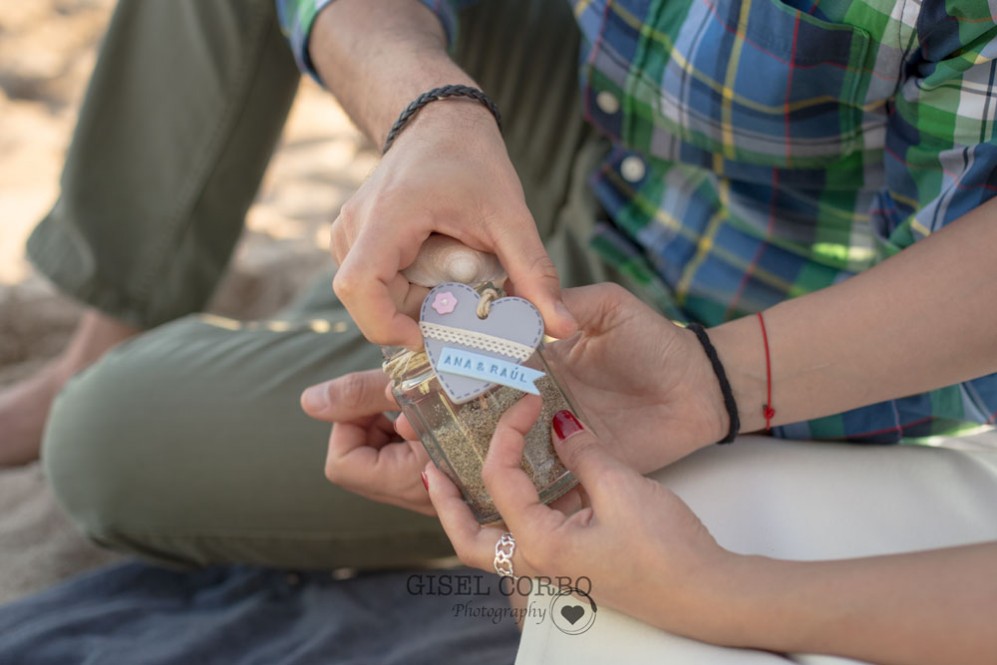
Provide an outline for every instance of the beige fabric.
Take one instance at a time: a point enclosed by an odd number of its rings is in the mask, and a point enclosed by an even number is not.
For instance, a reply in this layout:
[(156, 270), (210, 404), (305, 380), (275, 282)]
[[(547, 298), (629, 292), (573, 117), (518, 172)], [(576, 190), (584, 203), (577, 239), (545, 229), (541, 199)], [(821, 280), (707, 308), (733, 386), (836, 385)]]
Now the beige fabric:
[[(892, 553), (997, 539), (997, 434), (959, 442), (961, 449), (904, 446), (888, 447), (788, 442), (759, 437), (743, 437), (730, 446), (712, 447), (657, 473), (654, 477), (685, 499), (722, 545), (734, 551), (800, 560), (830, 559)], [(662, 632), (607, 608), (599, 607), (592, 628), (580, 635), (564, 635), (548, 618), (541, 622), (527, 621), (516, 665), (583, 665), (587, 663), (750, 665), (841, 665), (858, 661), (819, 655), (785, 655), (716, 647)], [(547, 608), (551, 600), (533, 597), (530, 602)]]

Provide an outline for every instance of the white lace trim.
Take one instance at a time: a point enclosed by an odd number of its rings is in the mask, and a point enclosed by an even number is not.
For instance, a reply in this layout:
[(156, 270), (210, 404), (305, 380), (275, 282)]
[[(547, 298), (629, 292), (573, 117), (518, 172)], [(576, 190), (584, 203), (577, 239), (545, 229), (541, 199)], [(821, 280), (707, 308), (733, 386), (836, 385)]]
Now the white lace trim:
[(517, 361), (521, 362), (529, 358), (536, 351), (533, 347), (483, 333), (431, 323), (423, 321), (419, 324), (424, 337), (446, 343), (453, 343), (477, 349), (496, 353), (513, 358)]

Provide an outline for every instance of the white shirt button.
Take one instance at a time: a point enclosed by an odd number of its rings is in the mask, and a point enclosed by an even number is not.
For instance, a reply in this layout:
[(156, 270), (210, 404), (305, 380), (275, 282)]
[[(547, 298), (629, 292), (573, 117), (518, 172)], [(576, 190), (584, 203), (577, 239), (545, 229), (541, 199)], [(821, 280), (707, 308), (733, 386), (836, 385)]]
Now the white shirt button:
[(598, 93), (596, 97), (596, 103), (600, 110), (607, 114), (611, 115), (617, 113), (620, 108), (620, 103), (616, 96), (610, 92), (605, 90)]
[(620, 165), (620, 171), (624, 179), (631, 183), (636, 183), (644, 178), (646, 171), (646, 167), (644, 162), (639, 156), (631, 155), (623, 159)]

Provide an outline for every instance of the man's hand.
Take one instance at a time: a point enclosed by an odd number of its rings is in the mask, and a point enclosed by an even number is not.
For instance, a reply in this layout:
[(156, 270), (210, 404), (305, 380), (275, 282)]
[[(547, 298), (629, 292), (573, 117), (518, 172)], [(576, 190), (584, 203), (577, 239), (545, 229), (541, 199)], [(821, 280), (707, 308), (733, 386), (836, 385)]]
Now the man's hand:
[[(366, 337), (377, 344), (416, 347), (421, 343), (416, 322), (410, 317), (426, 291), (410, 285), (400, 272), (413, 262), (423, 242), (434, 232), (454, 237), (469, 247), (497, 255), (508, 273), (513, 291), (538, 306), (550, 334), (566, 336), (574, 332), (575, 324), (560, 302), (557, 273), (543, 246), (494, 118), (477, 101), (455, 98), (429, 103), (410, 119), (372, 176), (343, 207), (333, 227), (331, 252), (339, 267), (333, 287)], [(478, 85), (449, 58), (441, 25), (435, 16), (419, 3), (408, 0), (338, 0), (321, 10), (312, 30), (309, 54), (323, 81), (358, 126), (377, 145), (382, 146), (389, 129), (407, 105), (427, 90), (449, 84)]]
[(405, 441), (396, 434), (392, 422), (384, 413), (399, 409), (387, 390), (388, 378), (380, 369), (353, 373), (308, 388), (302, 395), (301, 406), (309, 416), (334, 424), (329, 441), (325, 472), (328, 479), (344, 488), (376, 501), (398, 506), (429, 515), (435, 514), (419, 476), (429, 459), (420, 443)]
[(449, 236), (472, 248), (497, 255), (509, 275), (516, 294), (536, 303), (551, 334), (570, 335), (576, 326), (560, 301), (559, 278), (538, 234), (518, 180), (493, 117), (474, 101), (446, 100), (427, 105), (412, 124), (405, 129), (371, 176), (342, 208), (332, 228), (332, 253), (339, 266), (334, 282), (335, 291), (367, 338), (378, 344), (417, 347), (422, 342), (413, 317), (427, 290), (411, 285), (400, 272), (414, 262), (423, 243), (433, 232)]

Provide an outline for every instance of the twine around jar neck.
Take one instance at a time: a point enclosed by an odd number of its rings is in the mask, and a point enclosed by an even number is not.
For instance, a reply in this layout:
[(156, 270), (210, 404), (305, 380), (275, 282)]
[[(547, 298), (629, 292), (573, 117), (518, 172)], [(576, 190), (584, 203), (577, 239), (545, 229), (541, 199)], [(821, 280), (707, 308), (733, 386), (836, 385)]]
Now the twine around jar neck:
[(427, 367), (429, 364), (429, 360), (428, 356), (424, 350), (416, 350), (416, 351), (405, 349), (382, 363), (382, 369), (388, 376), (394, 384), (409, 375), (413, 368)]
[(476, 312), (479, 319), (486, 319), (490, 313), (492, 302), (502, 297), (503, 293), (501, 289), (490, 282), (487, 282), (476, 289), (480, 295), (480, 299), (477, 306)]

